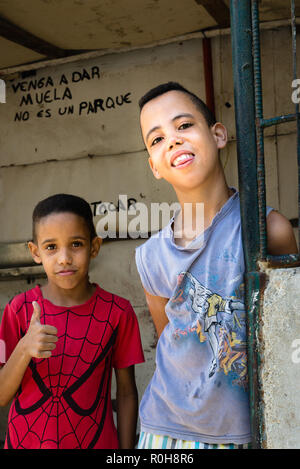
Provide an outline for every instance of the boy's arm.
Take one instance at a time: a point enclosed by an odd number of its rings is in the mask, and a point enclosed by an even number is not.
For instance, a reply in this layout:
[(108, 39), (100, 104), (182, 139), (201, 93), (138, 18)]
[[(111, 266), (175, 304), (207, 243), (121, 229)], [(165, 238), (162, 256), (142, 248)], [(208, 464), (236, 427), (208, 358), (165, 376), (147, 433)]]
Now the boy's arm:
[(268, 247), (268, 253), (271, 255), (275, 255), (294, 254), (298, 253), (298, 249), (293, 230), (291, 223), (283, 215), (276, 211), (272, 210), (267, 217), (267, 225)]
[(38, 303), (34, 302), (34, 309), (28, 330), (24, 337), (20, 339), (4, 366), (0, 367), (0, 406), (6, 406), (15, 395), (21, 383), (26, 370), (32, 357), (41, 358), (49, 358), (56, 346), (57, 338), (57, 329), (53, 326), (41, 324), (40, 319), (41, 310)]
[(0, 406), (6, 406), (15, 395), (20, 385), (26, 370), (29, 364), (31, 357), (24, 353), (24, 348), (22, 340), (20, 340), (11, 355), (7, 362), (0, 369)]
[[(298, 253), (298, 250), (292, 226), (285, 216), (274, 210), (272, 210), (269, 214), (267, 218), (268, 251), (270, 255), (281, 255)], [(165, 306), (170, 299), (152, 295), (144, 289), (145, 294), (148, 307), (150, 311), (158, 336), (160, 336), (164, 328), (169, 321), (165, 312)]]
[(136, 441), (136, 430), (138, 411), (138, 395), (135, 381), (134, 370), (134, 366), (120, 369), (115, 369), (117, 391), (116, 395), (117, 407), (117, 427), (120, 449), (133, 449)]
[(144, 289), (145, 294), (148, 307), (152, 317), (152, 319), (159, 338), (164, 328), (169, 321), (167, 316), (165, 312), (165, 306), (170, 299), (162, 297), (152, 295)]

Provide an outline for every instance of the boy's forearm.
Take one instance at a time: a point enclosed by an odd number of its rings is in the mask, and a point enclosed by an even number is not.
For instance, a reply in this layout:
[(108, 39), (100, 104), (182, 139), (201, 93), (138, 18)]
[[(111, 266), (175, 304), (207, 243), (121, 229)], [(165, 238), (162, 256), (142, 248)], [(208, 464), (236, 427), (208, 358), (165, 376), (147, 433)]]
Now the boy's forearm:
[(8, 360), (5, 364), (0, 370), (0, 406), (6, 406), (15, 395), (20, 385), (31, 358), (25, 351), (22, 339), (18, 343), (16, 347)]
[(147, 304), (154, 324), (158, 337), (159, 338), (163, 330), (169, 321), (169, 320), (165, 312), (165, 307), (169, 299), (161, 297), (151, 295), (144, 289)]
[(132, 393), (127, 395), (117, 395), (117, 426), (120, 449), (133, 449), (135, 445), (136, 437), (136, 430), (138, 411), (138, 396), (136, 391)]

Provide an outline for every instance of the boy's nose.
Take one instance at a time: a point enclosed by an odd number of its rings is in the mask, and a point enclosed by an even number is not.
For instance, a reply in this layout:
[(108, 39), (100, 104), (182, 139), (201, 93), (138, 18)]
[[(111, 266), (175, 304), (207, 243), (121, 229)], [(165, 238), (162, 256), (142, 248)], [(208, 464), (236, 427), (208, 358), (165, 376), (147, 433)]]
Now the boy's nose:
[(183, 142), (182, 138), (176, 135), (175, 135), (171, 137), (170, 137), (168, 141), (168, 148), (169, 150), (173, 149), (176, 145), (181, 145)]
[(66, 264), (70, 264), (72, 263), (72, 259), (70, 254), (68, 250), (66, 249), (61, 249), (59, 255), (58, 260), (59, 264), (63, 265)]

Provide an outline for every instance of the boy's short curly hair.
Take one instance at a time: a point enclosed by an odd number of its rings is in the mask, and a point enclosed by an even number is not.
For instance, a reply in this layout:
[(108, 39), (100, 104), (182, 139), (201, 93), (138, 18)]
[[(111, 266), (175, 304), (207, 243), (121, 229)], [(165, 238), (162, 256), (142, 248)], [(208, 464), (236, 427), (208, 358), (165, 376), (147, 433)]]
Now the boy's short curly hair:
[(213, 126), (216, 122), (215, 116), (201, 99), (193, 93), (188, 90), (178, 83), (170, 81), (159, 85), (151, 89), (145, 94), (140, 98), (139, 102), (140, 112), (146, 103), (157, 97), (170, 91), (180, 91), (187, 94), (190, 98), (193, 103), (201, 113), (204, 117), (209, 127)]
[(97, 236), (93, 221), (93, 214), (90, 205), (81, 197), (69, 194), (60, 193), (48, 197), (42, 200), (35, 206), (32, 217), (32, 230), (33, 240), (36, 241), (36, 225), (42, 218), (55, 213), (72, 213), (83, 218), (89, 230), (91, 240)]

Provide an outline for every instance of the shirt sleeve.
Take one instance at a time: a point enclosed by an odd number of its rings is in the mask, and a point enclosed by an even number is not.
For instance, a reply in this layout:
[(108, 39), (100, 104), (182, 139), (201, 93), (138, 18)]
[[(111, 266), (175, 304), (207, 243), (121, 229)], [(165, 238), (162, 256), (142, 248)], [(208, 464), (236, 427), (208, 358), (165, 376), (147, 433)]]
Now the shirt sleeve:
[(147, 271), (145, 267), (145, 262), (143, 262), (142, 245), (142, 246), (136, 248), (136, 254), (135, 256), (137, 269), (140, 276), (141, 282), (145, 290), (151, 294), (152, 295), (156, 296), (160, 296), (154, 289), (151, 283), (147, 274)]
[(141, 363), (145, 362), (142, 346), (138, 322), (134, 310), (129, 302), (128, 305), (121, 313), (119, 322), (116, 342), (114, 346), (113, 365), (114, 368), (125, 368), (135, 364)]
[(0, 330), (0, 364), (4, 365), (7, 361), (15, 348), (21, 337), (20, 334), (20, 328), (18, 319), (16, 314), (9, 304), (7, 304), (4, 310), (1, 323)]

